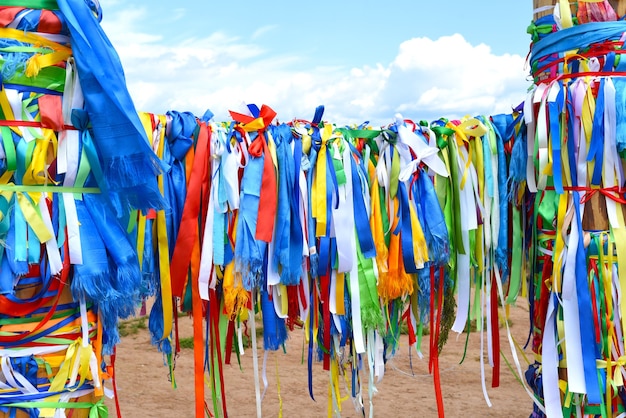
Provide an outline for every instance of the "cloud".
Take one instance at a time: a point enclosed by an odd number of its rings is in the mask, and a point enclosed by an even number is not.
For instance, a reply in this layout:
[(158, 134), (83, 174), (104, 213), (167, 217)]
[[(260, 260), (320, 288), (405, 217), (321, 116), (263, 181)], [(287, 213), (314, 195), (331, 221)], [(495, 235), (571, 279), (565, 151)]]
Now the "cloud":
[(278, 26), (276, 25), (267, 25), (259, 28), (252, 34), (251, 39), (255, 40), (259, 38), (265, 34), (278, 28)]
[(408, 40), (399, 45), (397, 55), (392, 62), (353, 67), (318, 65), (306, 65), (316, 60), (296, 52), (277, 55), (267, 46), (254, 41), (276, 26), (260, 27), (251, 37), (251, 43), (218, 31), (202, 38), (173, 39), (140, 29), (140, 22), (146, 21), (146, 9), (125, 9), (123, 14), (111, 16), (104, 26), (119, 54), (124, 66), (129, 90), (138, 109), (161, 114), (168, 110), (189, 111), (201, 116), (206, 109), (211, 109), (219, 120), (229, 120), (228, 110), (238, 108), (242, 102), (270, 105), (276, 110), (281, 121), (297, 118), (311, 119), (316, 106), (322, 104), (326, 106), (325, 119), (342, 124), (369, 122), (375, 125), (389, 124), (397, 111), (407, 118), (433, 120), (441, 117), (458, 118), (467, 115), (506, 113), (523, 100), (528, 85), (523, 58), (518, 55), (495, 55), (487, 45), (472, 45), (458, 34), (437, 39), (417, 38)]
[(528, 84), (523, 58), (518, 55), (494, 55), (489, 46), (482, 44), (475, 46), (469, 44), (459, 33), (434, 40), (426, 38), (415, 38), (404, 42), (400, 45), (398, 54), (389, 67), (390, 74), (385, 90), (380, 98), (381, 102), (395, 104), (397, 110), (409, 114), (423, 114), (429, 118), (442, 116), (458, 118), (467, 114), (481, 114), (488, 115), (508, 112), (522, 101)]

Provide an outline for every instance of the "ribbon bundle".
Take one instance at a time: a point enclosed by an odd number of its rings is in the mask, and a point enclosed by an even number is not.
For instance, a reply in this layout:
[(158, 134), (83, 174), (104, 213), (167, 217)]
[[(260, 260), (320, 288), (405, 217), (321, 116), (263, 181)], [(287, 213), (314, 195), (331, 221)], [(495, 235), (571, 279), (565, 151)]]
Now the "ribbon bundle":
[[(221, 370), (223, 363), (229, 363), (233, 344), (238, 355), (243, 353), (242, 336), (249, 326), (254, 336), (256, 312), (262, 316), (264, 349), (263, 376), (269, 353), (285, 346), (288, 332), (303, 327), (308, 345), (309, 392), (314, 399), (312, 382), (313, 364), (317, 358), (330, 375), (329, 412), (341, 413), (340, 375), (346, 377), (353, 404), (364, 413), (362, 373), (367, 374), (370, 403), (385, 370), (385, 363), (397, 350), (402, 322), (408, 329), (410, 343), (421, 357), (422, 335), (429, 334), (430, 369), (435, 377), (438, 408), (443, 416), (443, 401), (439, 384), (438, 355), (450, 331), (463, 332), (471, 321), (485, 339), (487, 361), (493, 369), (492, 386), (498, 387), (501, 313), (498, 306), (513, 303), (524, 288), (520, 254), (510, 254), (515, 234), (522, 236), (520, 211), (514, 211), (510, 221), (509, 167), (516, 136), (522, 135), (512, 116), (414, 123), (397, 114), (393, 123), (384, 128), (339, 126), (323, 121), (323, 106), (317, 109), (312, 121), (296, 119), (286, 124), (273, 124), (276, 114), (269, 106), (248, 105), (242, 112), (231, 112), (232, 122), (214, 123), (210, 111), (201, 118), (173, 111), (164, 116), (142, 114), (148, 137), (161, 137), (159, 154), (170, 168), (163, 177), (164, 195), (171, 210), (166, 213), (163, 227), (140, 227), (139, 255), (143, 254), (142, 271), (151, 277), (157, 298), (149, 318), (153, 340), (170, 357), (177, 351), (172, 295), (194, 319), (194, 355), (196, 367), (196, 416), (204, 415), (204, 373), (208, 373), (213, 402), (213, 413), (227, 416), (226, 395)], [(523, 374), (512, 338), (508, 335), (519, 374)], [(256, 379), (257, 408), (262, 397), (258, 375)]]

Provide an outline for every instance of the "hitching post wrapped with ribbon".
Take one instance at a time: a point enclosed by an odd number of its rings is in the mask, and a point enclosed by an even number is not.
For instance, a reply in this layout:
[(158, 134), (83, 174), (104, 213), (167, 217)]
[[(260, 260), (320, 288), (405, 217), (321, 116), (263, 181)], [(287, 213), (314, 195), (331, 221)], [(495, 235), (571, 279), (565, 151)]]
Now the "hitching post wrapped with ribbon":
[(624, 387), (614, 383), (615, 370), (620, 370), (619, 360), (624, 352), (623, 338), (617, 336), (616, 330), (623, 329), (625, 305), (614, 296), (624, 290), (624, 237), (624, 198), (623, 151), (619, 144), (623, 122), (623, 73), (620, 53), (624, 42), (623, 35), (626, 27), (608, 2), (569, 2), (560, 0), (552, 17), (555, 23), (551, 30), (533, 31), (530, 62), (535, 85), (529, 93), (524, 108), (524, 120), (528, 133), (526, 153), (521, 147), (513, 147), (512, 160), (519, 161), (521, 152), (527, 155), (526, 191), (521, 186), (515, 200), (522, 203), (521, 214), (533, 232), (525, 252), (531, 261), (531, 308), (533, 324), (533, 348), (541, 365), (542, 398), (548, 416), (570, 415), (575, 407), (585, 412), (613, 416), (625, 411), (620, 394)]
[[(119, 60), (99, 25), (100, 10), (97, 3), (57, 1), (27, 2), (12, 1), (0, 5), (0, 31), (2, 86), (0, 90), (0, 212), (0, 235), (11, 247), (2, 251), (1, 339), (0, 361), (3, 370), (0, 398), (1, 410), (13, 417), (18, 410), (33, 416), (49, 417), (61, 414), (61, 410), (80, 409), (91, 415), (107, 415), (100, 399), (104, 393), (103, 379), (108, 378), (108, 366), (102, 354), (113, 354), (118, 337), (118, 318), (133, 315), (140, 299), (141, 281), (138, 258), (126, 229), (131, 207), (144, 210), (160, 206), (163, 201), (155, 178), (162, 165), (150, 148), (126, 88)], [(36, 379), (41, 374), (51, 378)], [(17, 321), (16, 316), (30, 318)]]

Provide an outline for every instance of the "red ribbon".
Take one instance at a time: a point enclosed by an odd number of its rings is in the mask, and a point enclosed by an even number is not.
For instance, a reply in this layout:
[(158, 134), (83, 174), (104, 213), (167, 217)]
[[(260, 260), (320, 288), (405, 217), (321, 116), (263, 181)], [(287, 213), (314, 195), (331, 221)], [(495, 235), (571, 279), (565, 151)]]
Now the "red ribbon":
[[(626, 188), (615, 186), (598, 188), (583, 186), (563, 186), (563, 190), (570, 191), (585, 192), (586, 194), (580, 199), (580, 203), (583, 204), (587, 203), (593, 196), (594, 194), (599, 192), (601, 194), (617, 203), (626, 204), (626, 200), (623, 196), (626, 192)], [(550, 186), (545, 188), (548, 190), (554, 190), (554, 187)]]
[[(268, 243), (272, 240), (277, 206), (277, 185), (276, 174), (266, 140), (264, 134), (266, 129), (271, 123), (276, 116), (276, 112), (268, 106), (262, 105), (258, 117), (241, 114), (236, 112), (230, 111), (231, 117), (237, 122), (243, 124), (242, 128), (248, 132), (256, 130), (258, 134), (256, 138), (250, 145), (248, 149), (249, 154), (255, 157), (265, 156), (262, 182), (259, 201), (258, 218), (256, 233), (254, 238)], [(258, 118), (262, 120), (261, 127), (257, 129)]]
[(494, 362), (492, 373), (492, 387), (494, 388), (499, 387), (500, 383), (500, 341), (499, 326), (498, 309), (497, 286), (495, 278), (495, 273), (492, 273), (491, 298), (491, 321), (492, 343), (493, 362)]
[(194, 244), (198, 238), (198, 217), (200, 212), (201, 198), (201, 191), (205, 182), (209, 181), (208, 166), (210, 130), (206, 123), (200, 121), (200, 126), (191, 175), (188, 181), (188, 187), (182, 217), (170, 267), (172, 295), (178, 297), (182, 297), (190, 263)]

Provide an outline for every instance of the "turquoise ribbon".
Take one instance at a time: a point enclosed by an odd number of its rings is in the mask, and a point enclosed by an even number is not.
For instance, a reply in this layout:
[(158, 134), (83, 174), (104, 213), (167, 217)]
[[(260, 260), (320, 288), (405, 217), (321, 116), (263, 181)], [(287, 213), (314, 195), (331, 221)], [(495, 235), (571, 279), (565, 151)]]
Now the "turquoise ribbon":
[(243, 285), (246, 290), (251, 290), (261, 284), (262, 270), (266, 243), (255, 239), (258, 217), (258, 211), (265, 156), (263, 154), (257, 158), (251, 155), (249, 161), (244, 170), (241, 189), (241, 198), (239, 212), (239, 220), (237, 226), (237, 239), (235, 245), (235, 267), (242, 275)]

